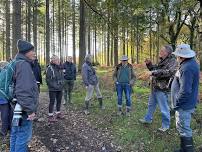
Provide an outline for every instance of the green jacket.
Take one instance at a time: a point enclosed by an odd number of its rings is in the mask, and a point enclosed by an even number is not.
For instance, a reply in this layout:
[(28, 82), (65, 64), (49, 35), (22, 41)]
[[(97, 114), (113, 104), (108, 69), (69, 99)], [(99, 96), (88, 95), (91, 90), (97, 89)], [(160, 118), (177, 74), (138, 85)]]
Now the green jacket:
[[(127, 66), (129, 69), (129, 83), (130, 85), (134, 85), (136, 78), (136, 76), (132, 65), (128, 63)], [(120, 70), (122, 66), (122, 64), (121, 63), (117, 65), (113, 74), (113, 78), (114, 82), (119, 82), (119, 78), (121, 70)]]

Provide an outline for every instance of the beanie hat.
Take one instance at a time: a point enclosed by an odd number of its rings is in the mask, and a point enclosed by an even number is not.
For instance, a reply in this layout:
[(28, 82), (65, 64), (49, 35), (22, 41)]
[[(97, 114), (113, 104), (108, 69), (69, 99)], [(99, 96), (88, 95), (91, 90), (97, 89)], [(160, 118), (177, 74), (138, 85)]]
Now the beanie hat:
[(30, 43), (26, 41), (19, 39), (17, 43), (17, 46), (19, 53), (25, 54), (30, 51), (34, 49), (34, 46)]
[(168, 54), (172, 54), (173, 50), (173, 49), (171, 45), (166, 45), (164, 46), (166, 51)]

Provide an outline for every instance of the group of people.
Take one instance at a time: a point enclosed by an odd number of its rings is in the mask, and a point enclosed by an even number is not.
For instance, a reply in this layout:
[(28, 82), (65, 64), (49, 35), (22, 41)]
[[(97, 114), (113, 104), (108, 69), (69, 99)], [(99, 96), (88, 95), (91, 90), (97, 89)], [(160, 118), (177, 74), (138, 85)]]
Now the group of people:
[[(147, 124), (151, 124), (153, 119), (153, 115), (158, 105), (162, 114), (162, 126), (157, 130), (165, 132), (170, 128), (170, 113), (171, 109), (175, 111), (176, 122), (176, 126), (180, 134), (181, 144), (180, 148), (177, 152), (193, 152), (194, 148), (193, 144), (192, 131), (190, 127), (191, 119), (191, 115), (194, 111), (198, 101), (199, 73), (199, 66), (195, 59), (195, 53), (188, 44), (181, 44), (173, 51), (172, 47), (168, 45), (162, 47), (159, 53), (159, 63), (154, 65), (149, 59), (145, 61), (146, 65), (149, 70), (151, 90), (148, 102), (148, 107), (146, 115), (141, 119), (139, 119), (140, 123)], [(18, 50), (15, 60), (21, 60), (16, 63), (14, 77), (15, 83), (14, 90), (14, 94), (18, 104), (20, 104), (22, 108), (22, 118), (20, 126), (11, 126), (11, 119), (6, 119), (6, 117), (12, 117), (13, 112), (9, 113), (9, 102), (0, 99), (1, 118), (3, 123), (2, 127), (1, 136), (6, 136), (9, 128), (11, 128), (10, 137), (10, 152), (28, 152), (27, 145), (32, 136), (32, 122), (35, 118), (37, 108), (40, 89), (40, 84), (42, 83), (41, 70), (37, 60), (36, 59), (36, 54), (33, 45), (27, 41), (19, 40), (17, 44)], [(58, 56), (54, 55), (50, 58), (50, 63), (47, 67), (45, 72), (46, 76), (46, 82), (48, 87), (50, 100), (49, 104), (48, 119), (49, 123), (54, 123), (59, 119), (63, 119), (64, 115), (61, 111), (62, 97), (64, 93), (64, 98), (63, 105), (69, 105), (72, 101), (72, 92), (76, 78), (76, 65), (72, 62), (72, 57), (68, 57), (66, 63), (65, 61), (62, 65)], [(130, 59), (124, 54), (120, 60), (122, 62), (116, 66), (113, 74), (113, 78), (117, 94), (117, 115), (122, 115), (131, 116), (131, 111), (132, 102), (131, 98), (132, 88), (135, 83), (136, 77), (133, 67), (128, 61)], [(81, 73), (84, 86), (86, 90), (86, 95), (84, 101), (84, 114), (90, 114), (90, 105), (94, 90), (95, 90), (99, 105), (100, 110), (104, 110), (103, 98), (99, 86), (99, 80), (95, 70), (92, 64), (92, 57), (89, 53), (85, 58)], [(122, 105), (124, 91), (126, 102), (126, 109), (124, 113)], [(54, 112), (54, 105), (56, 105), (56, 112)], [(169, 99), (171, 99), (171, 104), (169, 104)]]

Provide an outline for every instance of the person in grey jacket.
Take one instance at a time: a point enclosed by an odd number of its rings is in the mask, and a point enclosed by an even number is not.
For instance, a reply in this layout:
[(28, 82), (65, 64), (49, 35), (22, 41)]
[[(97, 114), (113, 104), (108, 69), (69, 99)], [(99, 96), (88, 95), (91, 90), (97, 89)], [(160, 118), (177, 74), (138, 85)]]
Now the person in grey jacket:
[(199, 76), (200, 72), (198, 64), (194, 58), (196, 54), (195, 53), (190, 47), (188, 44), (180, 44), (182, 45), (178, 45), (176, 49), (173, 53), (177, 58), (177, 59), (180, 64), (179, 68), (175, 75), (171, 88), (171, 95), (174, 102), (174, 109), (176, 110), (175, 114), (176, 122), (176, 127), (179, 132), (181, 141), (180, 149), (174, 152), (194, 152), (193, 140), (192, 135), (192, 130), (190, 126), (192, 113), (193, 113), (198, 102), (199, 82)]
[(15, 81), (14, 92), (15, 98), (17, 99), (17, 103), (21, 106), (22, 110), (22, 119), (20, 125), (21, 126), (12, 126), (11, 130), (10, 141), (10, 152), (24, 152), (28, 151), (27, 147), (28, 143), (31, 139), (32, 135), (32, 120), (34, 119), (37, 108), (38, 102), (38, 89), (35, 77), (33, 73), (31, 65), (34, 60), (36, 57), (35, 51), (34, 50), (34, 46), (30, 43), (26, 41), (20, 40), (19, 39), (17, 45), (18, 49), (18, 53), (16, 57), (16, 60), (20, 60), (20, 61), (16, 63), (16, 66), (14, 74)]
[(98, 101), (99, 101), (99, 105), (100, 109), (104, 109), (102, 97), (102, 95), (99, 88), (99, 84), (98, 77), (97, 77), (95, 69), (92, 66), (92, 57), (89, 53), (85, 58), (85, 62), (82, 67), (82, 76), (83, 82), (86, 88), (87, 93), (86, 91), (85, 104), (85, 109), (84, 113), (87, 114), (89, 114), (89, 103), (93, 95), (93, 93), (94, 89), (95, 89)]
[[(61, 107), (62, 93), (64, 82), (64, 78), (63, 74), (62, 67), (60, 67), (60, 61), (58, 56), (54, 55), (51, 58), (51, 62), (49, 66), (47, 67), (46, 76), (46, 81), (48, 86), (50, 102), (49, 105), (49, 109), (48, 120), (49, 122), (53, 122), (58, 121), (54, 118), (58, 118), (60, 119), (64, 118), (64, 117), (60, 110)], [(53, 114), (55, 100), (57, 101), (56, 104), (56, 114), (54, 117), (54, 112)]]

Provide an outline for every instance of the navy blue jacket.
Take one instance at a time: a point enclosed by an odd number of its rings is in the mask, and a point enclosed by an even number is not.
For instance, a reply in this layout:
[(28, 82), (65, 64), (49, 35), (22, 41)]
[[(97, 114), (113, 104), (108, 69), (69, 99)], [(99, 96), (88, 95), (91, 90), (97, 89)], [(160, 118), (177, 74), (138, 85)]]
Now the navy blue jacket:
[(199, 82), (199, 76), (200, 72), (198, 63), (196, 62), (194, 58), (190, 59), (187, 59), (181, 63), (180, 64), (179, 70), (176, 73), (174, 80), (172, 84), (171, 91), (171, 95), (173, 91), (173, 96), (172, 98), (174, 99), (175, 107), (173, 108), (178, 109), (189, 110), (195, 108), (196, 105), (198, 100)]
[(35, 60), (32, 65), (32, 69), (37, 82), (41, 82), (39, 83), (42, 84), (42, 79), (41, 70), (40, 63), (39, 65), (38, 60)]
[(76, 68), (75, 64), (74, 64), (70, 62), (67, 62), (67, 61), (63, 64), (64, 72), (64, 76), (65, 80), (76, 80)]

